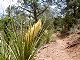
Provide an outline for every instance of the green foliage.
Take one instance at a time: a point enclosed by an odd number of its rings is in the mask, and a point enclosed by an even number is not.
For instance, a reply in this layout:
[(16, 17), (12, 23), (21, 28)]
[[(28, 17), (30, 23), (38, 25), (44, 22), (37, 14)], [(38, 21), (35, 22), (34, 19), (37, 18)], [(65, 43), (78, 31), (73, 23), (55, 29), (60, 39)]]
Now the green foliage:
[(0, 22), (0, 31), (2, 29), (3, 25), (1, 19)]
[(49, 31), (54, 28), (53, 21), (54, 23), (54, 19), (51, 15), (49, 11), (47, 11), (47, 14), (44, 14), (41, 16), (42, 22), (45, 22), (43, 26), (45, 28), (47, 29), (45, 30), (49, 30)]
[(59, 31), (60, 31), (61, 34), (68, 33), (72, 27), (73, 28), (76, 24), (77, 25), (78, 22), (77, 19), (76, 20), (73, 16), (69, 15), (67, 15), (63, 18), (59, 17), (55, 19), (54, 23), (54, 27), (56, 32)]
[(48, 43), (50, 42), (50, 37), (51, 35), (49, 30), (45, 30), (44, 32), (46, 33), (44, 33), (46, 40), (45, 42)]
[(28, 3), (34, 3), (35, 1), (35, 3), (39, 1), (37, 0), (23, 0), (25, 4)]
[(69, 30), (70, 32), (70, 30), (73, 26), (77, 24), (77, 20), (72, 16), (67, 16), (63, 19), (62, 23), (63, 27), (62, 28), (62, 32), (60, 33), (67, 33)]
[[(42, 26), (41, 32), (40, 30), (38, 34), (34, 39), (33, 37), (32, 42), (28, 42), (28, 38), (26, 41), (25, 36), (25, 35), (27, 31), (27, 29), (23, 27), (23, 23), (25, 22), (22, 22), (22, 18), (24, 17), (20, 17), (20, 21), (19, 22), (18, 21), (20, 27), (18, 27), (15, 25), (19, 25), (17, 24), (16, 23), (17, 19), (16, 22), (12, 17), (10, 20), (11, 24), (9, 23), (7, 23), (7, 27), (5, 26), (3, 27), (6, 27), (8, 31), (6, 32), (9, 34), (5, 34), (4, 29), (2, 29), (3, 33), (1, 33), (3, 36), (1, 43), (1, 49), (0, 54), (1, 52), (0, 56), (0, 60), (2, 59), (5, 60), (33, 60), (35, 55), (40, 47), (44, 44), (45, 44), (46, 38), (46, 36), (44, 36), (44, 30), (47, 28), (43, 28), (44, 23)], [(4, 22), (9, 22), (7, 20), (9, 19), (3, 19)], [(31, 27), (31, 25), (29, 22), (29, 27)], [(7, 42), (6, 39), (9, 38), (9, 39)], [(29, 40), (31, 38), (29, 35)], [(15, 28), (17, 27), (17, 29)], [(35, 34), (34, 32), (33, 34)]]
[(4, 60), (4, 58), (0, 53), (0, 59), (3, 60)]
[(53, 23), (54, 27), (54, 32), (57, 33), (55, 32), (60, 31), (61, 32), (63, 25), (62, 26), (63, 22), (63, 21), (61, 17), (59, 16), (56, 18), (55, 18)]

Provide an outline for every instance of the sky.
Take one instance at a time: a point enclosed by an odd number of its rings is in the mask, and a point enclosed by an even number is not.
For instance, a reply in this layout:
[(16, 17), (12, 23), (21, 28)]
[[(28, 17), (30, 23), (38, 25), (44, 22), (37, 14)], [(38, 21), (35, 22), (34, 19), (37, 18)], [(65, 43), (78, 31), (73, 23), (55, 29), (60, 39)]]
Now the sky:
[(3, 12), (5, 15), (6, 11), (5, 13), (6, 8), (10, 5), (16, 4), (17, 2), (17, 0), (0, 0), (0, 16), (3, 15)]

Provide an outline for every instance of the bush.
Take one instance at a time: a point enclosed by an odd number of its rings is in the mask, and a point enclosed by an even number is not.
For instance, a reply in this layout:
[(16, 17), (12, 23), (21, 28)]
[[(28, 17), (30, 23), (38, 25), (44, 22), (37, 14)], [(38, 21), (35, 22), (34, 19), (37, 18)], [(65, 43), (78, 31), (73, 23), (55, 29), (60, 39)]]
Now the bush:
[[(6, 37), (5, 39), (4, 39), (4, 38), (3, 37), (1, 44), (2, 42), (1, 47), (1, 51), (0, 58), (1, 56), (0, 60), (2, 59), (5, 60), (33, 60), (35, 55), (40, 47), (44, 44), (46, 39), (45, 38), (43, 32), (44, 34), (44, 29), (42, 27), (42, 23), (40, 19), (37, 23), (35, 23), (32, 28), (30, 24), (29, 27), (29, 28), (27, 32), (26, 32), (22, 29), (21, 29), (17, 31), (15, 29), (15, 23), (13, 19), (11, 20), (12, 22), (11, 28), (13, 29), (9, 29), (7, 26), (8, 30), (8, 34), (9, 32), (10, 36), (8, 36), (9, 39), (8, 44), (6, 40), (4, 40), (6, 39), (8, 38)], [(7, 35), (3, 32), (3, 34), (2, 32), (3, 36)]]

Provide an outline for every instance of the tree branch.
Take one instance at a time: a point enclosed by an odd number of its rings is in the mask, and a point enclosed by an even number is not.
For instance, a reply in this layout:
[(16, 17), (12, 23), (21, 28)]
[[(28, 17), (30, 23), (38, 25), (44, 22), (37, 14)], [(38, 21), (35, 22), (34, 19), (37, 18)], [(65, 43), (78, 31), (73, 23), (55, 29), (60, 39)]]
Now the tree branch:
[(48, 7), (46, 7), (43, 11), (42, 9), (42, 13), (41, 11), (37, 16), (37, 17), (46, 11)]
[(17, 7), (19, 7), (29, 12), (30, 13), (34, 13), (31, 11), (26, 9), (26, 8), (19, 6)]

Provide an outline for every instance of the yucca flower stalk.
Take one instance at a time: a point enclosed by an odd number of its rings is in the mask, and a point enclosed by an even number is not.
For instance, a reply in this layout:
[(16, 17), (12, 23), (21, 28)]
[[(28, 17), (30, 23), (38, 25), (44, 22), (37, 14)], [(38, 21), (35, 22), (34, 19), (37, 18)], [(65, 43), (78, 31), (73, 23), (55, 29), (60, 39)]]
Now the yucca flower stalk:
[[(28, 32), (25, 34), (26, 41), (25, 41), (25, 52), (28, 54), (25, 56), (25, 60), (27, 58), (28, 59), (29, 58), (30, 59), (32, 54), (33, 54), (33, 51), (35, 50), (35, 44), (37, 44), (35, 43), (35, 40), (34, 40), (41, 28), (41, 25), (42, 25), (41, 20), (39, 19), (38, 22), (33, 25), (34, 26), (29, 28)], [(29, 55), (28, 55), (29, 54)]]
[(27, 41), (30, 42), (36, 37), (38, 33), (41, 28), (42, 22), (41, 24), (41, 20), (39, 20), (36, 24), (32, 25), (34, 26), (32, 27), (28, 30), (28, 34), (27, 32), (25, 36)]

